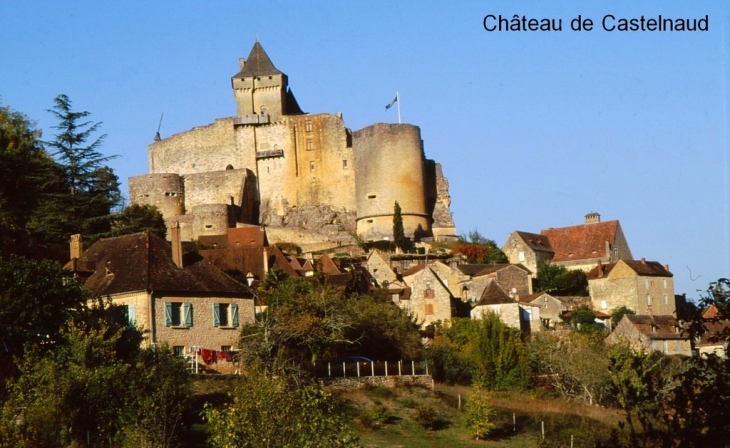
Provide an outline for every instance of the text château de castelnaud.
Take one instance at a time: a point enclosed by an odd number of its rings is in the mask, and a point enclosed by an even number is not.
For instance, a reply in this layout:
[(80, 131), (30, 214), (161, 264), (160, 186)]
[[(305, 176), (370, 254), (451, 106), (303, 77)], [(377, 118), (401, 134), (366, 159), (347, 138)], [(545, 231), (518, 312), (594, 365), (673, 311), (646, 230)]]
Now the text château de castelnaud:
[[(647, 18), (643, 15), (638, 18), (618, 18), (611, 14), (606, 14), (600, 21), (602, 28), (606, 31), (658, 31), (662, 32), (669, 31), (709, 31), (709, 15), (700, 18), (667, 18), (659, 15), (655, 18)], [(489, 14), (484, 17), (483, 26), (486, 31), (563, 31), (563, 19), (553, 19), (545, 18), (539, 19), (515, 14), (511, 18), (500, 15)], [(588, 19), (589, 27), (584, 21), (583, 26), (576, 28), (573, 23), (577, 18), (571, 22), (571, 27), (576, 31), (580, 30), (591, 31), (593, 25), (592, 20)]]

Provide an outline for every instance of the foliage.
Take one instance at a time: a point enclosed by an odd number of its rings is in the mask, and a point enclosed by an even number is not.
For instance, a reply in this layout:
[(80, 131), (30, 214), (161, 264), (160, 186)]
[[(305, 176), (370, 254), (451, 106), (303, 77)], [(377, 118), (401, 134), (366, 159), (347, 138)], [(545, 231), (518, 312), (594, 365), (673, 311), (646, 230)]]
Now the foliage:
[(460, 241), (451, 249), (452, 254), (461, 254), (466, 257), (467, 264), (501, 264), (509, 262), (506, 256), (501, 250), (494, 241), (484, 237), (476, 230), (469, 232), (468, 237), (462, 236)]
[(636, 314), (636, 312), (623, 305), (612, 312), (611, 319), (612, 329), (620, 322), (624, 315), (629, 314)]
[(592, 308), (587, 305), (581, 305), (572, 311), (572, 315), (570, 321), (573, 324), (580, 330), (584, 330), (588, 327), (594, 326), (596, 317), (595, 313)]
[(291, 242), (279, 242), (274, 244), (278, 249), (287, 254), (292, 255), (300, 255), (302, 252), (302, 248), (295, 243)]
[(428, 430), (432, 430), (436, 429), (437, 423), (437, 417), (436, 412), (433, 407), (426, 405), (416, 406), (415, 413), (415, 422), (423, 429)]
[(586, 273), (578, 270), (568, 270), (565, 266), (546, 263), (538, 269), (535, 282), (535, 292), (546, 292), (561, 295), (575, 295), (588, 296), (587, 288), (588, 284)]
[(393, 241), (396, 247), (403, 249), (407, 241), (405, 235), (401, 208), (397, 200), (394, 205), (393, 226)]
[(112, 218), (112, 224), (111, 235), (116, 236), (125, 235), (145, 231), (149, 231), (165, 240), (167, 229), (164, 219), (158, 208), (152, 205), (141, 205), (135, 204), (125, 208), (122, 212), (115, 214)]
[(40, 197), (52, 188), (57, 165), (45, 152), (40, 141), (41, 132), (24, 114), (14, 111), (9, 107), (0, 105), (0, 245), (3, 249), (3, 253), (12, 253), (26, 255), (30, 253), (31, 236), (26, 227), (37, 211)]
[(467, 429), (470, 437), (479, 440), (486, 439), (496, 426), (493, 421), (495, 412), (485, 391), (477, 387), (473, 389), (472, 393), (468, 397), (465, 405), (463, 418), (463, 424)]
[(444, 362), (454, 362), (458, 366), (451, 374), (451, 379), (466, 379), (464, 373), (468, 372), (469, 379), (474, 383), (493, 390), (521, 390), (529, 387), (530, 375), (526, 346), (522, 339), (522, 333), (518, 330), (507, 326), (493, 313), (486, 313), (481, 320), (461, 319), (454, 319), (450, 327), (437, 329), (437, 335), (429, 351), (430, 357), (434, 365), (434, 376), (451, 371), (453, 367), (444, 365)]
[(49, 111), (59, 123), (53, 128), (59, 131), (53, 140), (46, 143), (59, 163), (61, 188), (40, 198), (39, 212), (30, 224), (34, 232), (43, 235), (47, 242), (59, 244), (65, 242), (71, 234), (82, 233), (92, 241), (111, 230), (111, 210), (121, 204), (122, 198), (117, 177), (105, 163), (117, 156), (106, 156), (98, 152), (106, 135), (95, 137), (102, 123), (85, 121), (90, 112), (76, 112), (71, 109), (71, 100), (65, 95), (59, 95), (54, 99), (55, 107)]
[(612, 384), (608, 369), (608, 352), (603, 340), (603, 334), (595, 332), (569, 332), (563, 335), (553, 332), (541, 332), (532, 335), (528, 345), (528, 349), (533, 371), (540, 384), (546, 384), (563, 398), (606, 406), (614, 404)]
[(344, 447), (357, 446), (357, 438), (348, 428), (343, 418), (337, 410), (336, 403), (329, 394), (313, 386), (298, 387), (285, 376), (269, 376), (253, 368), (247, 375), (243, 376), (231, 395), (232, 404), (223, 409), (206, 408), (204, 414), (209, 426), (209, 445), (213, 447), (323, 447)]

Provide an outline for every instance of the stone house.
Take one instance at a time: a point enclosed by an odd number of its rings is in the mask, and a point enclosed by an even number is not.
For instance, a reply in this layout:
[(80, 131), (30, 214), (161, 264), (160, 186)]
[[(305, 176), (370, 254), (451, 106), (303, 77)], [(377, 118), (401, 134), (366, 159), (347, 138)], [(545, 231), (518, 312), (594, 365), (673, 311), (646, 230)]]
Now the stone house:
[(413, 266), (402, 273), (402, 278), (405, 282), (407, 284), (412, 286), (416, 275), (427, 267), (438, 277), (440, 281), (449, 291), (452, 297), (459, 297), (459, 281), (461, 276), (459, 271), (440, 261), (436, 260), (428, 263), (429, 264), (420, 264)]
[(728, 342), (727, 338), (730, 333), (730, 320), (720, 318), (717, 307), (714, 304), (703, 313), (704, 325), (705, 332), (694, 340), (694, 345), (697, 352), (700, 356), (706, 356), (709, 354), (713, 354), (723, 358), (727, 357)]
[(622, 260), (607, 264), (599, 263), (592, 269), (588, 273), (589, 290), (594, 310), (610, 313), (624, 305), (638, 314), (671, 315), (676, 315), (676, 309), (673, 280), (673, 275), (669, 270), (668, 264), (663, 266), (658, 262), (642, 260)]
[[(64, 268), (74, 271), (94, 297), (110, 298), (113, 304), (125, 306), (129, 322), (146, 332), (145, 345), (167, 344), (180, 357), (204, 350), (208, 353), (227, 352), (220, 356), (230, 360), (230, 352), (237, 348), (241, 324), (254, 321), (254, 303), (252, 291), (246, 286), (232, 278), (195, 253), (182, 255), (182, 248), (179, 244), (179, 233), (173, 231), (173, 241), (178, 233), (178, 247), (172, 247), (165, 241), (149, 232), (144, 232), (99, 240), (83, 252), (79, 236), (72, 239), (72, 259)], [(210, 368), (222, 373), (232, 373), (238, 368), (234, 362), (224, 361), (211, 364)]]
[(419, 265), (423, 266), (414, 275), (409, 277), (410, 282), (406, 282), (410, 290), (410, 296), (404, 300), (407, 296), (403, 294), (398, 304), (405, 310), (411, 312), (423, 328), (435, 322), (440, 321), (445, 325), (449, 324), (455, 313), (454, 298), (449, 290), (430, 266)]
[(503, 323), (511, 327), (519, 329), (524, 332), (528, 333), (540, 331), (542, 325), (540, 317), (540, 307), (529, 303), (520, 303), (511, 297), (495, 282), (491, 282), (483, 292), (479, 300), (474, 305), (471, 311), (471, 319), (481, 319), (484, 314), (491, 312), (497, 315)]
[(566, 314), (581, 306), (593, 307), (589, 297), (575, 296), (554, 296), (548, 293), (541, 292), (519, 297), (520, 303), (528, 303), (540, 307), (540, 317), (545, 328), (555, 328), (562, 324), (566, 319)]
[(455, 291), (462, 300), (466, 302), (473, 302), (480, 298), (485, 289), (491, 282), (495, 282), (515, 300), (520, 296), (531, 294), (531, 281), (529, 272), (523, 265), (501, 264), (497, 264), (491, 265), (481, 264), (479, 265), (458, 265), (457, 268), (461, 274), (457, 291)]
[(378, 285), (382, 286), (388, 283), (395, 282), (397, 277), (395, 271), (391, 268), (389, 260), (386, 259), (381, 252), (377, 250), (373, 250), (368, 254), (366, 264), (367, 269)]
[(554, 256), (554, 252), (547, 237), (543, 235), (520, 231), (514, 231), (509, 235), (505, 244), (501, 249), (507, 257), (510, 264), (519, 264), (525, 266), (534, 276), (543, 264), (552, 260)]
[(626, 314), (616, 326), (610, 335), (605, 338), (607, 344), (627, 343), (634, 351), (659, 351), (667, 355), (679, 355), (692, 356), (692, 350), (690, 338), (674, 317), (668, 315)]

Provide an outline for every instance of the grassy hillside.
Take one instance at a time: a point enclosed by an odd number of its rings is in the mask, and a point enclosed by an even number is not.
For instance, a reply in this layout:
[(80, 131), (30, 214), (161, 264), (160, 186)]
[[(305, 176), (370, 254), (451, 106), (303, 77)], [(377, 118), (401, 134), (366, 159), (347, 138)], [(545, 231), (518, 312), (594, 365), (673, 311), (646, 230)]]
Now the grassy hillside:
[[(336, 390), (330, 391), (337, 397), (359, 435), (363, 447), (411, 447), (415, 448), (438, 447), (458, 448), (463, 447), (537, 447), (569, 447), (572, 434), (574, 447), (611, 446), (611, 428), (617, 428), (620, 415), (615, 411), (526, 394), (510, 393), (490, 393), (496, 411), (495, 420), (497, 427), (489, 441), (475, 441), (469, 439), (461, 421), (462, 412), (458, 408), (459, 394), (464, 405), (470, 388), (438, 385), (434, 391), (417, 387), (392, 389), (380, 387), (355, 390)], [(231, 380), (194, 381), (193, 391), (197, 408), (201, 409), (204, 402), (220, 403), (225, 400), (225, 392), (231, 385)], [(424, 430), (417, 422), (418, 407), (422, 408), (431, 407), (435, 412), (434, 430)], [(205, 425), (198, 421), (194, 433), (188, 439), (188, 446), (205, 446)], [(545, 428), (545, 441), (541, 440), (542, 421)]]

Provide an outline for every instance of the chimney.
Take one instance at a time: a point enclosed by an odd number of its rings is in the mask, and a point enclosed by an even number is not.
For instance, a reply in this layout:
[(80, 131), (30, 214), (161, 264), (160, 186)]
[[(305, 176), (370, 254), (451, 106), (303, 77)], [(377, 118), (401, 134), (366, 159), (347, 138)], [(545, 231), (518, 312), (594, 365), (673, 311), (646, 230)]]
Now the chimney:
[(239, 62), (240, 68), (242, 71), (245, 65), (245, 59), (243, 58), (239, 58)]
[(178, 221), (174, 221), (170, 227), (171, 242), (172, 248), (172, 258), (174, 262), (177, 266), (181, 268), (183, 267), (182, 254), (182, 245), (180, 227)]
[(667, 264), (665, 264), (664, 267), (666, 271), (669, 271), (669, 265)]
[(600, 223), (600, 214), (595, 212), (591, 212), (591, 213), (585, 215), (585, 224)]
[(82, 258), (83, 251), (82, 234), (76, 234), (71, 236), (70, 245), (70, 260)]
[(263, 266), (264, 270), (262, 279), (263, 278), (265, 278), (268, 273), (269, 269), (268, 260), (268, 252), (266, 247), (263, 247)]
[(642, 257), (641, 259), (641, 263), (644, 264), (646, 264), (646, 259)]
[(603, 268), (600, 258), (598, 261), (597, 269), (598, 273), (598, 277), (602, 277), (603, 275)]

